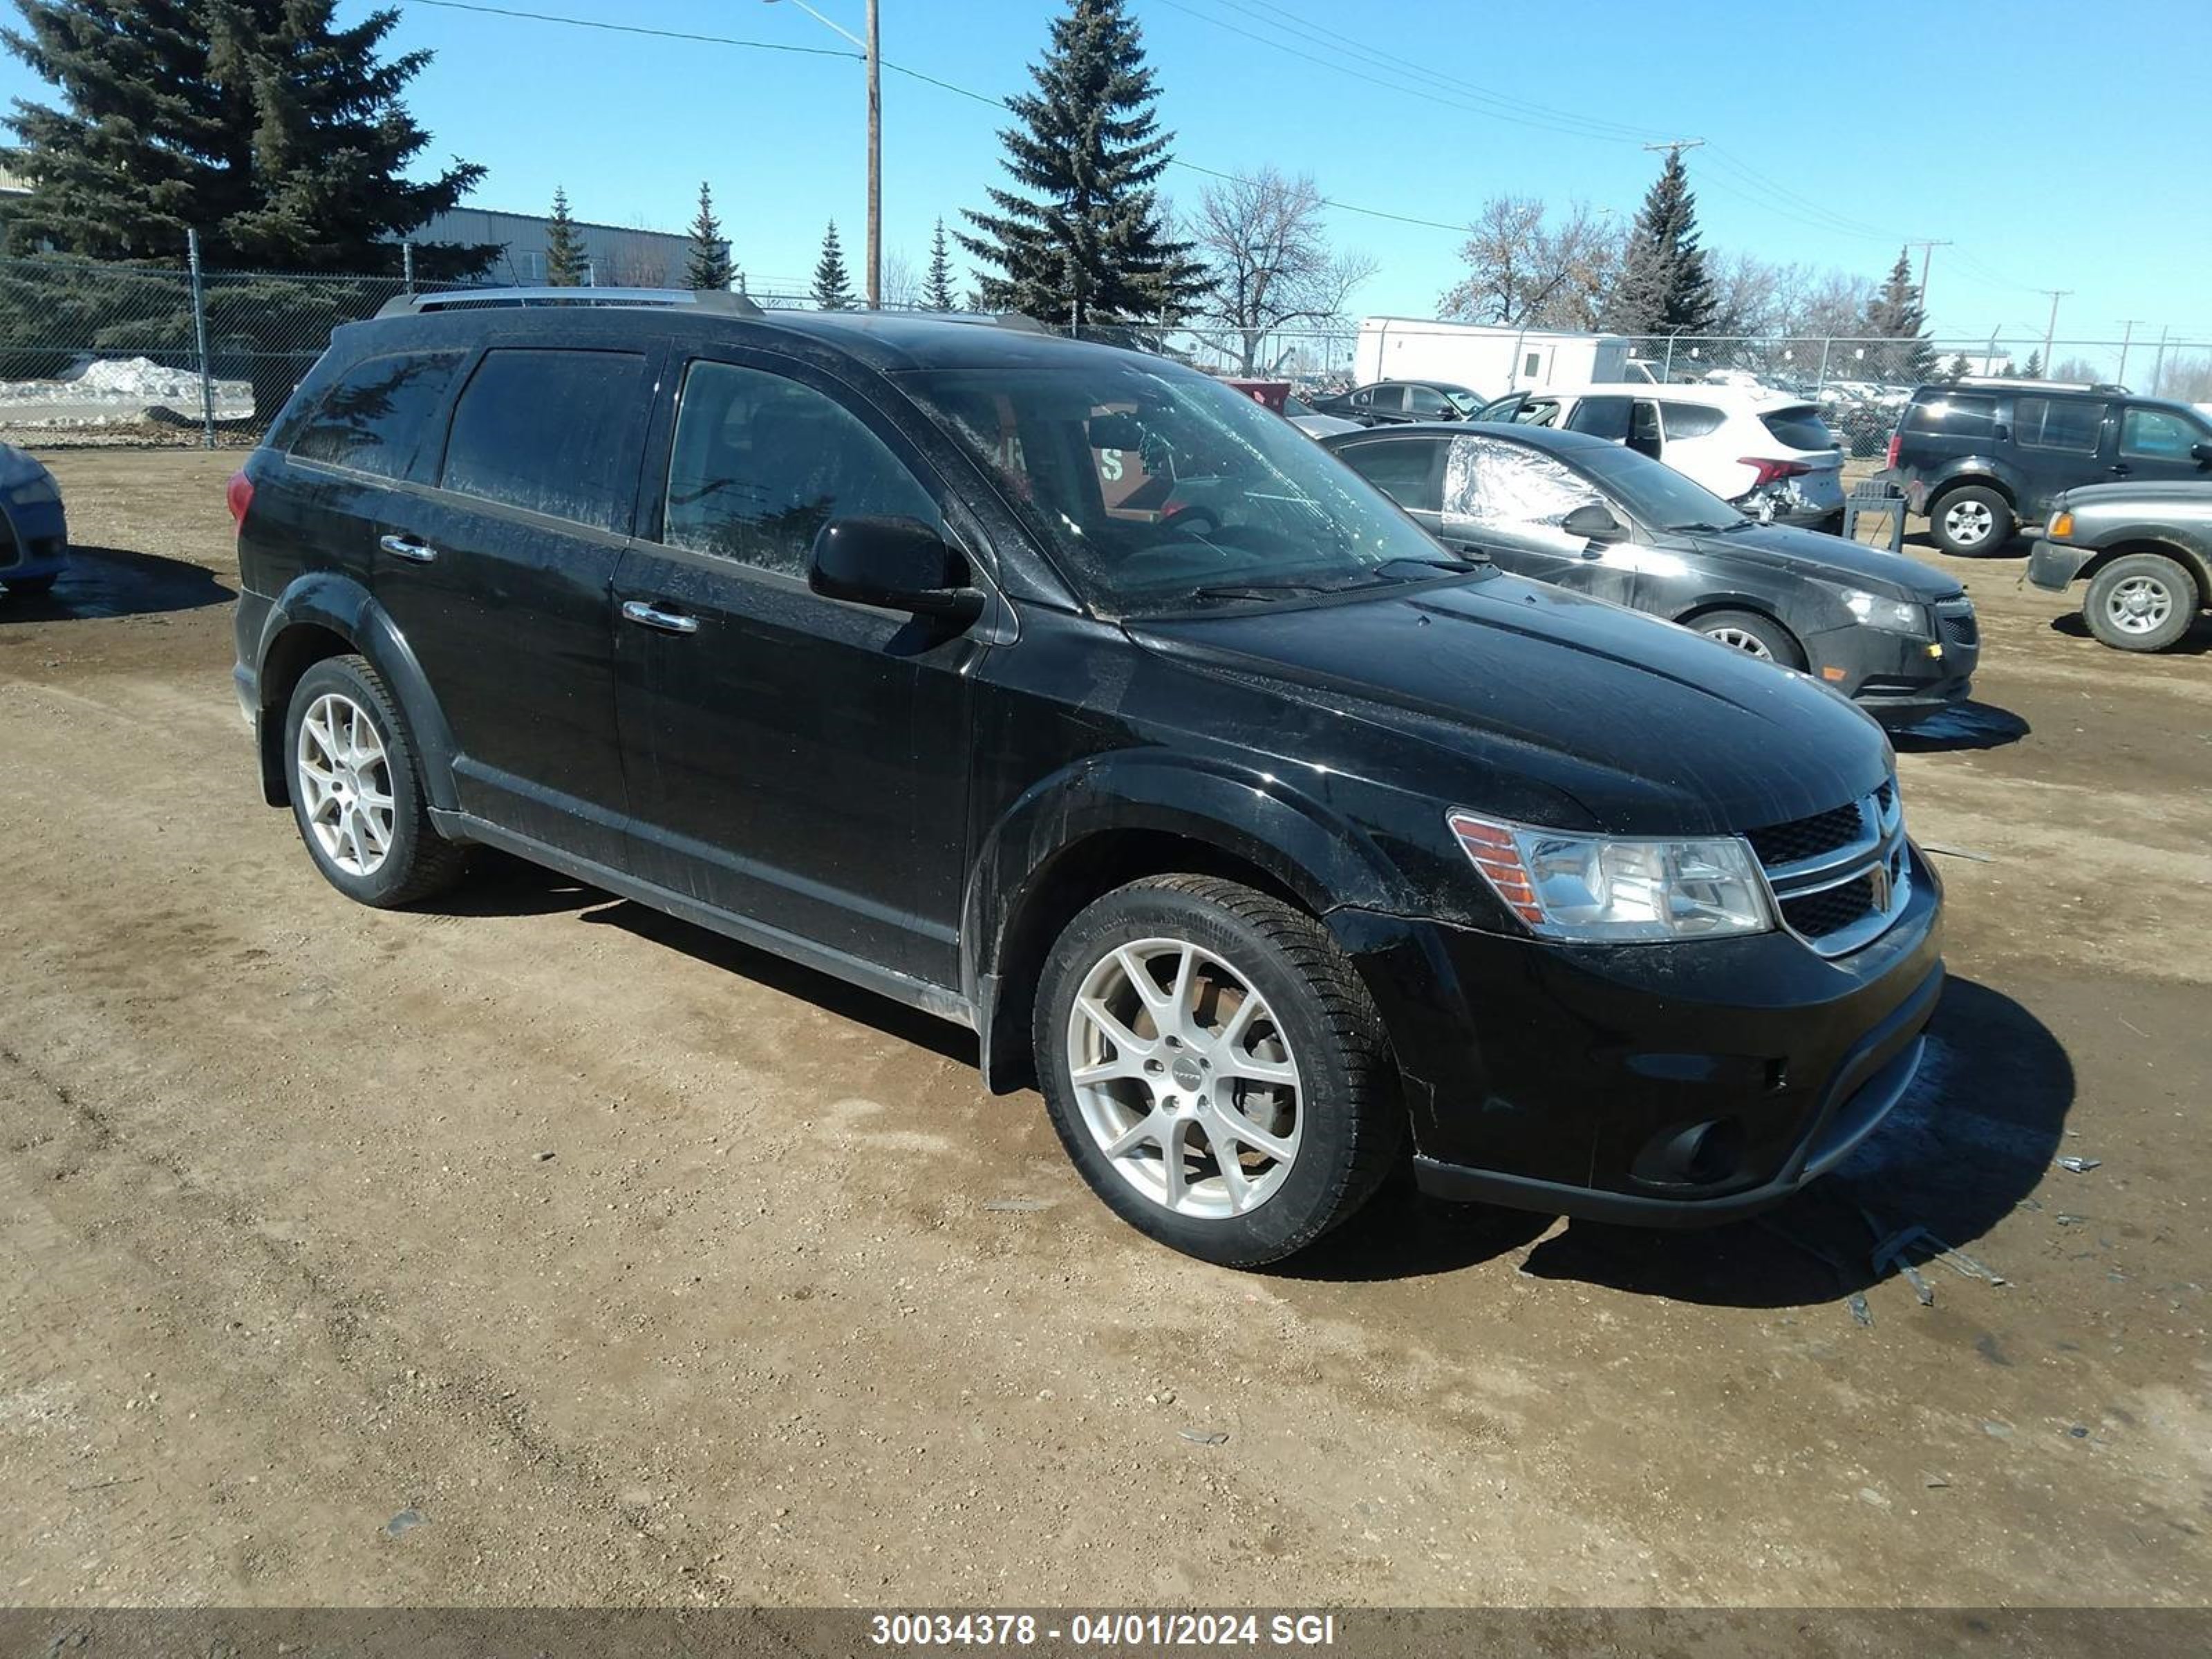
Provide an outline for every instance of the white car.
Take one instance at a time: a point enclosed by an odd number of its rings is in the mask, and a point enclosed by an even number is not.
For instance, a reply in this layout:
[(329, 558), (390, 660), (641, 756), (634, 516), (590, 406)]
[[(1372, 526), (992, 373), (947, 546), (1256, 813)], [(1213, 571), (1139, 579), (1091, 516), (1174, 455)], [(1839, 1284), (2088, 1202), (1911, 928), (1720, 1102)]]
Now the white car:
[(1613, 383), (1583, 386), (1532, 388), (1494, 400), (1477, 411), (1474, 420), (1563, 428), (1607, 439), (1658, 459), (1753, 517), (1780, 524), (1839, 528), (1843, 510), (1842, 451), (1814, 402), (1771, 389), (1705, 385), (1650, 386)]

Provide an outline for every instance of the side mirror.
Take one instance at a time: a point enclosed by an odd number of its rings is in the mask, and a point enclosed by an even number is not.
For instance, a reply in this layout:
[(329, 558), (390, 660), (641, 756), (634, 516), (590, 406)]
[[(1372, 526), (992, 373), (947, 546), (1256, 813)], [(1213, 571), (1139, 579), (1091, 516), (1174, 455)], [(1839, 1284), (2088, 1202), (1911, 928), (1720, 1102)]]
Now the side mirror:
[(1602, 503), (1590, 502), (1577, 507), (1566, 514), (1561, 524), (1563, 532), (1572, 538), (1591, 543), (1606, 544), (1625, 540), (1629, 532)]
[(854, 517), (832, 520), (817, 533), (811, 549), (808, 586), (817, 594), (858, 604), (965, 623), (981, 612), (984, 595), (972, 586), (968, 559), (920, 520), (902, 517)]
[(2193, 458), (2201, 464), (2212, 464), (2212, 442), (2200, 441), (2192, 444), (2190, 453)]

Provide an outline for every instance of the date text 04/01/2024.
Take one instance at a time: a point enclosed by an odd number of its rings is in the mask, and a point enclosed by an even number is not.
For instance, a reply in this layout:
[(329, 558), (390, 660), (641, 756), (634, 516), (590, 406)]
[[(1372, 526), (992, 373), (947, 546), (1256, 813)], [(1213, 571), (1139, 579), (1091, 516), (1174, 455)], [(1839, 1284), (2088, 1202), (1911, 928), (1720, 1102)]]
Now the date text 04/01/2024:
[(1285, 1613), (1132, 1611), (1072, 1614), (1060, 1620), (1028, 1613), (877, 1613), (868, 1618), (872, 1644), (886, 1647), (1028, 1647), (1044, 1641), (1085, 1647), (1159, 1646), (1308, 1648), (1333, 1646), (1336, 1632), (1333, 1613)]

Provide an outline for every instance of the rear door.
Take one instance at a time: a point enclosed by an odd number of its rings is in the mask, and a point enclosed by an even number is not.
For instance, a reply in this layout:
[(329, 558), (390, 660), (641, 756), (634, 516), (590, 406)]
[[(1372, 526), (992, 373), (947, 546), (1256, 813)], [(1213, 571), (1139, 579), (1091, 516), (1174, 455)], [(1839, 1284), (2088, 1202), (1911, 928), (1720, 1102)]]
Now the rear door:
[(2014, 396), (2012, 434), (2021, 478), (2018, 508), (2023, 519), (2032, 523), (2045, 513), (2051, 497), (2061, 489), (2106, 479), (2115, 465), (2108, 416), (2110, 406), (2105, 400), (2076, 396), (2051, 396), (2023, 392)]
[(1440, 501), (1443, 440), (1425, 435), (1379, 435), (1347, 444), (1337, 451), (1339, 457), (1387, 494), (1433, 535), (1441, 535)]
[(1401, 384), (1378, 385), (1372, 388), (1368, 408), (1369, 417), (1374, 424), (1404, 423), (1408, 418), (1406, 399), (1407, 388)]
[(616, 738), (610, 591), (630, 522), (653, 372), (644, 350), (494, 347), (471, 365), (440, 444), (422, 461), (433, 485), (416, 507), (388, 520), (380, 537), (374, 592), (410, 643), (453, 731), (456, 787), (463, 810), (532, 839), (616, 868), (624, 856), (626, 793)]
[(986, 649), (980, 632), (817, 596), (806, 580), (813, 538), (832, 519), (864, 515), (913, 517), (972, 547), (976, 538), (947, 528), (946, 512), (962, 510), (889, 421), (842, 383), (775, 356), (730, 347), (683, 365), (671, 432), (660, 435), (639, 541), (623, 559), (615, 584), (618, 717), (635, 819), (630, 867), (641, 878), (800, 941), (944, 988), (957, 985), (957, 930), (966, 858), (971, 670)]
[(2212, 443), (2212, 425), (2186, 410), (2150, 405), (2128, 404), (2122, 406), (2118, 423), (2117, 447), (2109, 471), (2118, 479), (2202, 481), (2212, 477), (2212, 467), (2194, 453), (2196, 447)]

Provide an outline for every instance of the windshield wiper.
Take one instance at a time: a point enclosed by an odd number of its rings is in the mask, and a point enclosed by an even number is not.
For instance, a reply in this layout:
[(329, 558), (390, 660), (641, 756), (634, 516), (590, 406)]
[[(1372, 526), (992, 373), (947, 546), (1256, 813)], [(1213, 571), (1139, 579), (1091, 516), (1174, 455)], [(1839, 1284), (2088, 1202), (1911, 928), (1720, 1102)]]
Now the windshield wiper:
[(1491, 567), (1492, 561), (1486, 555), (1471, 552), (1464, 554), (1453, 554), (1432, 558), (1411, 556), (1394, 558), (1376, 568), (1378, 572), (1391, 572), (1409, 567), (1417, 571), (1464, 574)]
[(1204, 599), (1269, 599), (1284, 597), (1316, 596), (1341, 590), (1313, 581), (1282, 581), (1203, 586), (1193, 590), (1194, 597)]
[(1718, 525), (1700, 521), (1672, 525), (1667, 527), (1672, 532), (1726, 533), (1736, 526)]

